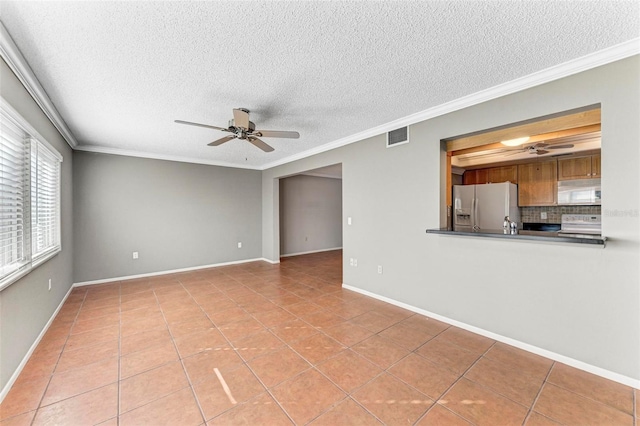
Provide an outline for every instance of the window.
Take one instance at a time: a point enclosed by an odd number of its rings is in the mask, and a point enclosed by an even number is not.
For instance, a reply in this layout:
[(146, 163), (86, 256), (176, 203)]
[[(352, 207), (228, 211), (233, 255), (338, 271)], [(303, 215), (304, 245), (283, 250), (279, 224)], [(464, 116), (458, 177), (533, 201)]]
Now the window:
[(44, 262), (61, 250), (60, 233), (60, 164), (63, 157), (52, 147), (16, 112), (3, 99), (0, 105), (0, 289), (9, 285), (27, 273), (34, 267)]

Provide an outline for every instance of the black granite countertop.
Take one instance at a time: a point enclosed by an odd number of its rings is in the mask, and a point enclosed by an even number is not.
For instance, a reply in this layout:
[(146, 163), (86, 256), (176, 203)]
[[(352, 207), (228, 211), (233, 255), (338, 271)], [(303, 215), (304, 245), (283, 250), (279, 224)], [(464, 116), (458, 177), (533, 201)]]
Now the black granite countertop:
[(539, 241), (553, 243), (568, 243), (583, 244), (600, 245), (604, 247), (608, 238), (598, 235), (576, 234), (564, 234), (556, 232), (540, 231), (534, 231), (518, 230), (516, 234), (506, 233), (502, 230), (454, 231), (444, 228), (438, 229), (427, 229), (425, 233), (432, 234), (440, 234), (444, 235), (493, 238), (526, 240)]

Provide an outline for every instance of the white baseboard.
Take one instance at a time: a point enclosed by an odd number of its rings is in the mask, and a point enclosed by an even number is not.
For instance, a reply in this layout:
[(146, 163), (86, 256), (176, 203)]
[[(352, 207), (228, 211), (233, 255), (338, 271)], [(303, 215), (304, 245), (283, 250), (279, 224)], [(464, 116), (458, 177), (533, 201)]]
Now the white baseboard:
[(192, 271), (211, 268), (225, 266), (240, 264), (258, 261), (265, 261), (271, 263), (275, 263), (265, 258), (253, 258), (255, 259), (250, 259), (235, 261), (191, 267), (147, 273), (127, 276), (114, 277), (112, 278), (87, 281), (75, 283), (74, 282), (73, 287), (77, 287), (107, 283), (117, 281), (129, 280), (133, 279), (150, 277), (169, 274)]
[(296, 256), (310, 254), (324, 252), (330, 251), (339, 250), (343, 249), (343, 247), (335, 247), (333, 248), (323, 249), (310, 251), (294, 253), (290, 254), (283, 254), (279, 257), (283, 258)]
[(0, 392), (0, 405), (19, 376), (23, 369), (45, 334), (58, 313), (64, 304), (73, 289), (72, 285), (66, 294), (36, 339), (8, 381)]
[(280, 260), (272, 260), (265, 258), (261, 258), (260, 260), (267, 262), (274, 265), (280, 263)]
[(349, 290), (368, 296), (440, 321), (495, 340), (553, 360), (616, 382), (632, 387), (636, 389), (640, 389), (640, 380), (625, 376), (563, 355), (541, 348), (507, 337), (431, 312), (415, 307), (411, 305), (352, 286), (343, 283), (342, 287)]

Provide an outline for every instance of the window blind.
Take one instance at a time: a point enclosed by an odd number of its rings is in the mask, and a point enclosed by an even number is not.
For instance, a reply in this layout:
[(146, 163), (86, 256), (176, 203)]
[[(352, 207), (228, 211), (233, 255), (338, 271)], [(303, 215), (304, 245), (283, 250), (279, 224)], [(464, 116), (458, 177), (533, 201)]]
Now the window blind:
[(60, 184), (62, 156), (38, 134), (39, 133), (0, 96), (0, 290), (11, 284), (40, 264), (53, 256), (61, 250), (60, 223)]
[(38, 140), (31, 139), (31, 216), (32, 258), (35, 263), (42, 257), (60, 247), (59, 210), (59, 203), (60, 161), (54, 153)]
[(28, 231), (24, 226), (29, 224), (29, 158), (28, 143), (25, 132), (3, 114), (0, 124), (0, 242), (0, 281), (27, 266), (29, 261), (29, 250), (27, 237)]

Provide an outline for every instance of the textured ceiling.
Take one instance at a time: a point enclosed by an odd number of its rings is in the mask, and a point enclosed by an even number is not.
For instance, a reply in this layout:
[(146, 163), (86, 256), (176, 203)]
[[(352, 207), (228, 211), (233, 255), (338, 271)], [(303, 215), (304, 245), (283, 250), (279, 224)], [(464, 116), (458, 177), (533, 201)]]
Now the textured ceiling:
[[(532, 1), (320, 2), (0, 2), (0, 18), (81, 147), (103, 150), (121, 150), (152, 156), (177, 157), (197, 161), (259, 168), (345, 137), (638, 37), (640, 30), (638, 2)], [(258, 129), (295, 130), (301, 133), (300, 140), (264, 139), (277, 149), (271, 153), (262, 152), (245, 141), (235, 140), (214, 149), (206, 144), (225, 135), (218, 131), (174, 124), (175, 118), (226, 127), (235, 106), (248, 108)]]

